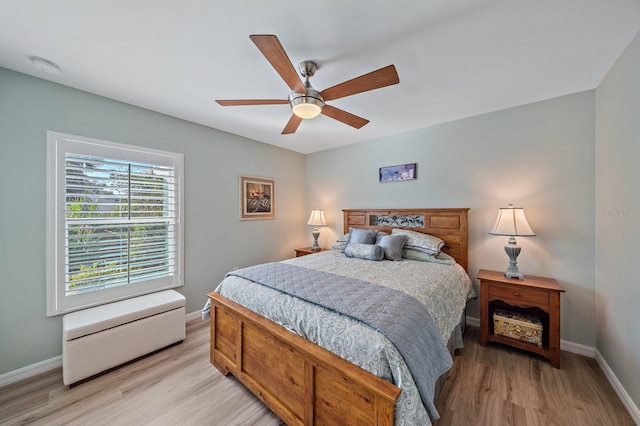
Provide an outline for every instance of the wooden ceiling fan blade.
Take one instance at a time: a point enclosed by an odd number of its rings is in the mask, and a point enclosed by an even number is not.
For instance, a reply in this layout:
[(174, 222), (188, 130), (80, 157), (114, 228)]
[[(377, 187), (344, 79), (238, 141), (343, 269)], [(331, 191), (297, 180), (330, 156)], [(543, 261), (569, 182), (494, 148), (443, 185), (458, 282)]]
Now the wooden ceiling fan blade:
[(303, 119), (299, 117), (294, 114), (292, 114), (292, 116), (283, 130), (281, 134), (285, 135), (286, 134), (292, 134), (296, 132), (296, 131)]
[(275, 35), (250, 35), (250, 38), (291, 90), (299, 93), (306, 94), (306, 89), (297, 72), (281, 44)]
[(322, 114), (355, 128), (359, 129), (368, 123), (370, 121), (335, 107), (329, 105), (325, 105), (322, 110)]
[(344, 82), (326, 89), (320, 92), (325, 101), (329, 101), (364, 92), (392, 85), (399, 83), (399, 78), (396, 69), (394, 65), (390, 65), (379, 69)]
[(289, 104), (288, 100), (270, 99), (245, 99), (243, 100), (216, 100), (217, 103), (222, 106), (241, 106), (264, 105)]

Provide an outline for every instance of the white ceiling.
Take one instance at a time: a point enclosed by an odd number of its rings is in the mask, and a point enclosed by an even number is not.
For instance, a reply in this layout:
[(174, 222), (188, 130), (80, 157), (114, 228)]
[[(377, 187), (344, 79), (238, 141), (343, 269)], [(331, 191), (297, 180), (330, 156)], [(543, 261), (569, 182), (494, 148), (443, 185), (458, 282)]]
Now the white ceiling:
[[(72, 0), (0, 0), (0, 66), (305, 154), (567, 94), (595, 88), (640, 28), (640, 0), (325, 0), (310, 2), (287, 0), (120, 0), (102, 1)], [(213, 99), (273, 98), (285, 99), (290, 91), (248, 37), (252, 34), (276, 34), (296, 69), (300, 60), (315, 59), (320, 68), (311, 81), (318, 91), (389, 64), (397, 66), (400, 84), (328, 102), (335, 106), (372, 121), (359, 131), (325, 116), (303, 121), (295, 135), (280, 135), (291, 114), (288, 105), (221, 107)], [(61, 67), (58, 75), (41, 73), (30, 64), (29, 56), (43, 57)]]

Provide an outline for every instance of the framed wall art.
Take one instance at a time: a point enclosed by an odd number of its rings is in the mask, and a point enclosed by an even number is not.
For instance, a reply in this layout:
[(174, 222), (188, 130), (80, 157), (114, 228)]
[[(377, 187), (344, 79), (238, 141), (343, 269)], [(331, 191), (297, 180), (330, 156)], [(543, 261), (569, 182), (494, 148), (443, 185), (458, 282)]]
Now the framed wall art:
[(417, 163), (410, 163), (408, 164), (398, 165), (394, 166), (382, 167), (379, 168), (379, 182), (387, 182), (400, 181), (413, 180), (417, 179)]
[(267, 178), (248, 176), (240, 176), (239, 181), (240, 215), (240, 220), (275, 219), (275, 183), (273, 179)]

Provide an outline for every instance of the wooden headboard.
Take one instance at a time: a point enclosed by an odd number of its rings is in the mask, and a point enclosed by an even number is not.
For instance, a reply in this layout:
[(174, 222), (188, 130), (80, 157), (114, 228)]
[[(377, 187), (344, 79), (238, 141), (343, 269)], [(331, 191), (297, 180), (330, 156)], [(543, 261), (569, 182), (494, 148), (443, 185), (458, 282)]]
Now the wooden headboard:
[(443, 251), (455, 258), (457, 262), (468, 272), (468, 214), (469, 208), (421, 208), (416, 209), (343, 209), (343, 229), (346, 234), (351, 227), (375, 229), (390, 233), (393, 228), (407, 229), (436, 236), (442, 239), (445, 243)]

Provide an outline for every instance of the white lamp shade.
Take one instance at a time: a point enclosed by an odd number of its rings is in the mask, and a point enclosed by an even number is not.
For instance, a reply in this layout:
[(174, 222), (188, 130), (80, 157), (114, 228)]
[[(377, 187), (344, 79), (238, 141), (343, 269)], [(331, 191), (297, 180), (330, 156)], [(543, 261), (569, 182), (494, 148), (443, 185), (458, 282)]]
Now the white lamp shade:
[(498, 217), (492, 229), (489, 233), (493, 235), (514, 236), (534, 236), (536, 235), (528, 224), (522, 207), (515, 207), (511, 205), (508, 207), (499, 209)]
[(307, 225), (314, 226), (325, 226), (327, 225), (324, 214), (324, 211), (320, 209), (313, 209), (309, 218)]

